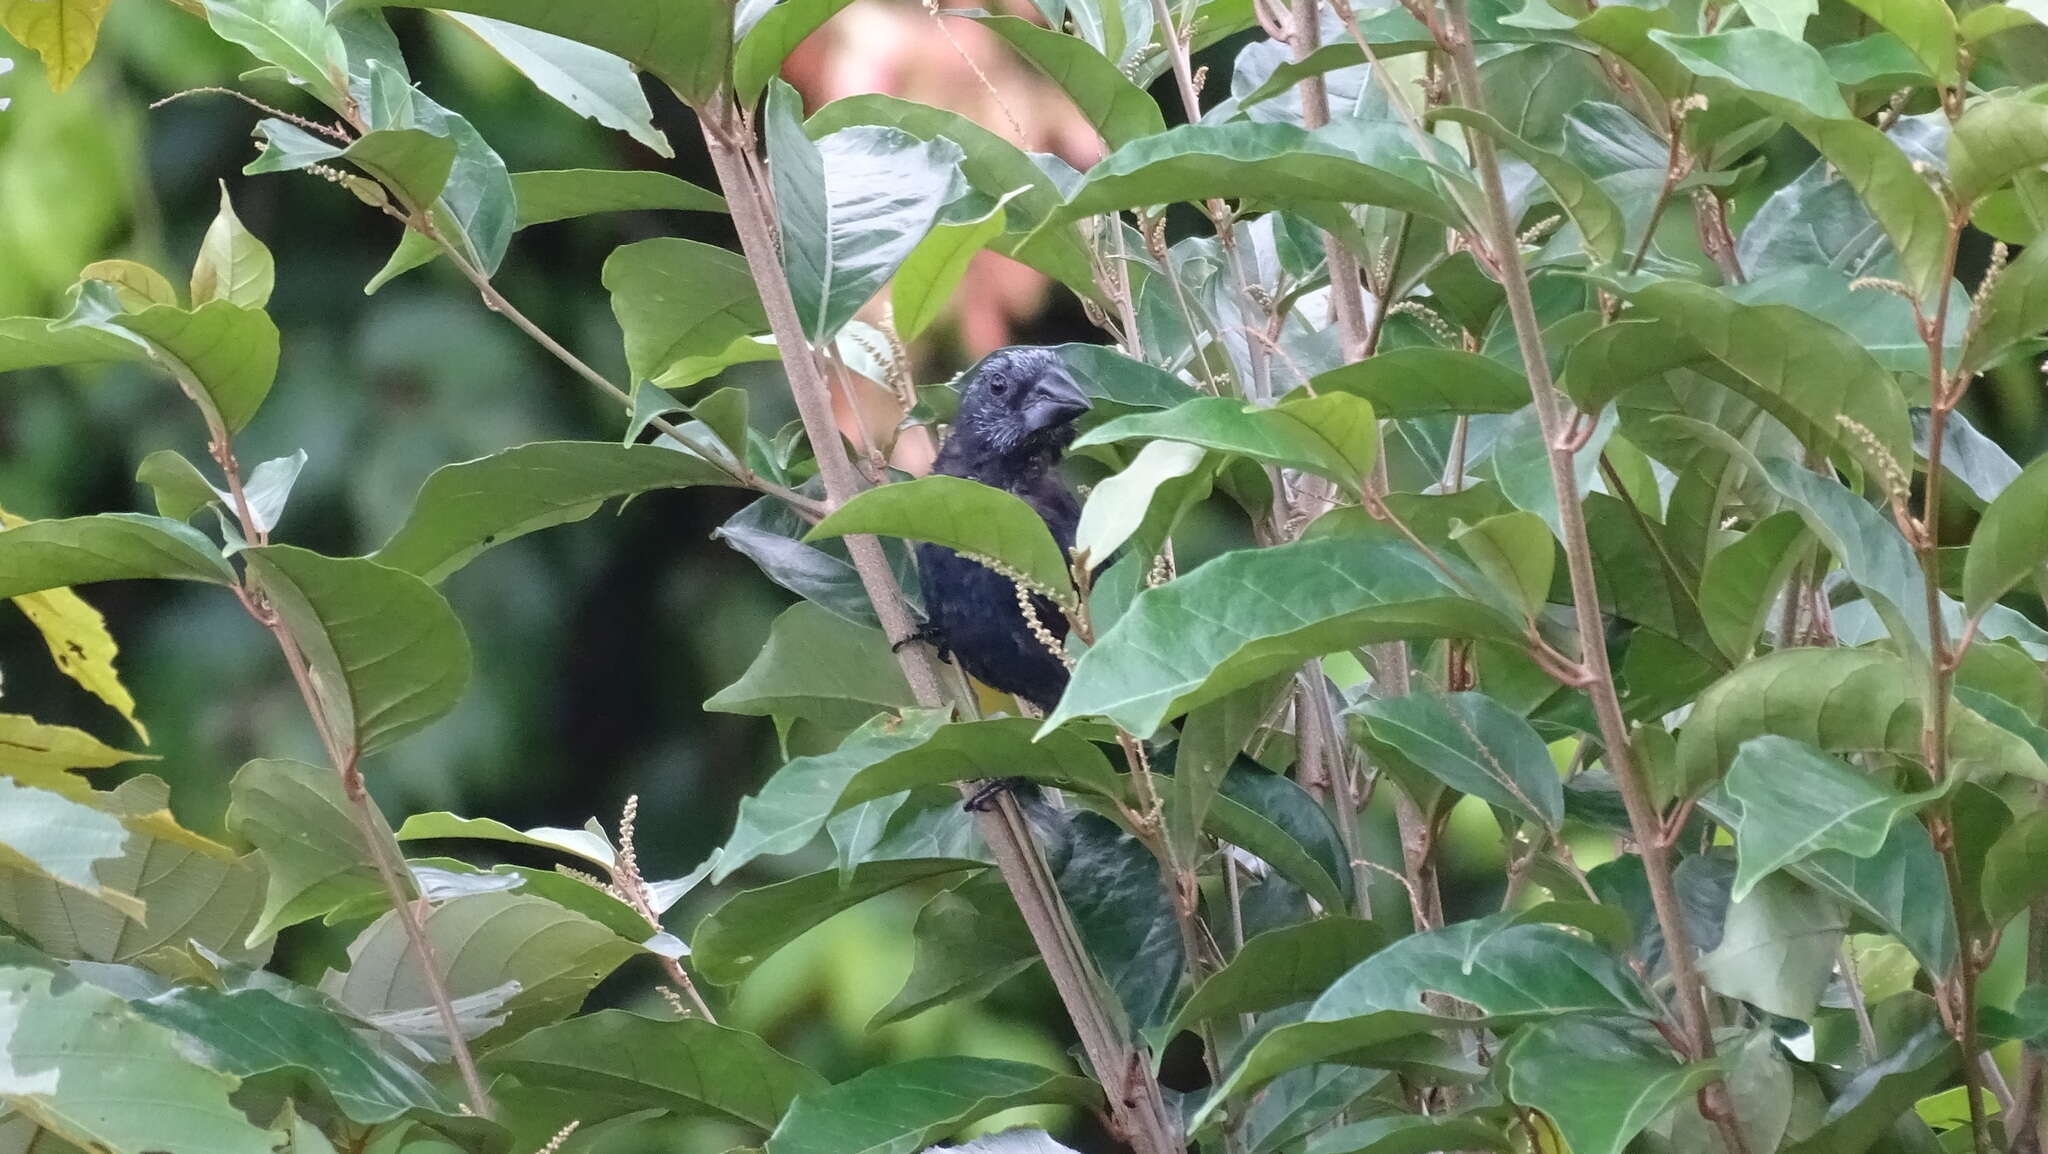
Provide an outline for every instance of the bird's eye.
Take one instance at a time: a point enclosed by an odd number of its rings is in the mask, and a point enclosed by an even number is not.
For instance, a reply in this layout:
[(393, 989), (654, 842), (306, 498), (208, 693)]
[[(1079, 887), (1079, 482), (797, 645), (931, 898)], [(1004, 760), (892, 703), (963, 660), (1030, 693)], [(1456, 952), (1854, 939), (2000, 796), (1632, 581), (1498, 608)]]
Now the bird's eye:
[(1008, 387), (1007, 383), (1002, 381), (998, 381), (991, 384), (991, 391), (993, 395), (1000, 397), (1006, 394)]

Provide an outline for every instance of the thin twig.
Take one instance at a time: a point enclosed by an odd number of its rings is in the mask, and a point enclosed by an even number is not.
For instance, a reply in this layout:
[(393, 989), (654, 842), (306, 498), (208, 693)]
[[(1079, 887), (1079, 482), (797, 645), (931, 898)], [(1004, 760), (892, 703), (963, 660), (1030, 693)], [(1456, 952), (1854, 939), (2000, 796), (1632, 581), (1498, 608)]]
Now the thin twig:
[[(590, 366), (537, 325), (500, 292), (487, 274), (473, 264), (422, 213), (407, 222), (436, 244), (452, 265), (473, 285), (488, 309), (503, 316), (579, 377), (616, 399), (629, 413), (633, 410), (632, 394)], [(782, 500), (812, 521), (824, 516), (822, 503), (759, 476), (743, 465), (734, 466), (722, 461), (716, 448), (697, 441), (672, 423), (658, 416), (650, 420), (648, 425), (733, 478), (736, 483)]]
[[(246, 572), (234, 590), (251, 617), (274, 635), (325, 750), (338, 775), (351, 812), (394, 912), (418, 962), (422, 980), (449, 1042), (452, 1056), (465, 1085), (471, 1110), (481, 1117), (491, 1117), (492, 1104), (470, 1051), (431, 940), (413, 904), (414, 898), (404, 878), (403, 862), (391, 862), (387, 843), (392, 830), (366, 788), (358, 767), (358, 749), (330, 728), (313, 687), (309, 663), (297, 640), (259, 588), (249, 585)], [(229, 484), (237, 519), (245, 539), (259, 544), (268, 539), (250, 513), (229, 434), (210, 407), (202, 406), (212, 437), (214, 456)]]

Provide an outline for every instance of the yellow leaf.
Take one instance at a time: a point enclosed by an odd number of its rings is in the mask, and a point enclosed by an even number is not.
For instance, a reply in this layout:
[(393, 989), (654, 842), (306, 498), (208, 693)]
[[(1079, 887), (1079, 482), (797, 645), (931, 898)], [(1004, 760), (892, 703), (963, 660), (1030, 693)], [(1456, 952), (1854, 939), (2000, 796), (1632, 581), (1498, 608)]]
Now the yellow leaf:
[[(74, 728), (43, 723), (24, 715), (0, 713), (0, 772), (24, 779), (64, 770), (102, 768), (134, 760), (155, 760), (147, 756), (110, 747), (89, 734)], [(32, 784), (47, 787), (45, 780), (35, 780)]]
[(175, 289), (164, 276), (148, 266), (132, 260), (112, 259), (90, 263), (80, 273), (79, 279), (103, 281), (113, 286), (117, 297), (126, 311), (138, 311), (157, 304), (177, 306), (179, 302)]
[[(120, 680), (113, 662), (118, 649), (100, 614), (69, 588), (54, 588), (12, 599), (42, 634), (59, 669), (123, 715), (146, 744), (149, 739), (146, 727), (135, 717), (135, 701)], [(13, 527), (25, 521), (0, 509), (0, 526)]]
[(26, 47), (38, 53), (53, 91), (62, 92), (84, 67), (94, 51), (100, 24), (111, 0), (0, 0), (0, 26)]
[(222, 861), (234, 858), (232, 849), (181, 826), (169, 809), (142, 792), (128, 793), (98, 791), (72, 770), (105, 768), (124, 762), (157, 758), (109, 747), (87, 733), (73, 728), (43, 723), (22, 714), (0, 714), (0, 774), (13, 779), (17, 784), (48, 790), (76, 802), (113, 814), (130, 831), (177, 844)]

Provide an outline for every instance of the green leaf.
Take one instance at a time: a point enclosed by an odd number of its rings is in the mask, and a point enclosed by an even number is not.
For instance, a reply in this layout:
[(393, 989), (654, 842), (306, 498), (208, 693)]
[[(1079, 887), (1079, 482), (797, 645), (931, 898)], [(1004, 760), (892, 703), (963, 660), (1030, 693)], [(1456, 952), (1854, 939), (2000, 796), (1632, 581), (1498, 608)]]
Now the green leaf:
[(431, 724), (455, 706), (469, 677), (471, 648), (450, 607), (430, 585), (408, 573), (362, 558), (331, 558), (292, 546), (272, 545), (243, 550), (243, 557), (303, 654), (321, 723), (347, 760), (374, 753)]
[[(795, 539), (810, 527), (786, 506), (771, 498), (761, 498), (731, 518), (711, 534), (752, 560), (771, 581), (850, 622), (878, 629), (879, 623), (856, 570), (842, 553), (805, 545)], [(893, 565), (905, 558), (885, 544)]]
[[(1894, 654), (1866, 649), (1797, 648), (1770, 653), (1741, 665), (1701, 695), (1678, 737), (1678, 770), (1683, 789), (1690, 792), (1715, 780), (1748, 739), (1770, 733), (1791, 738), (1831, 753), (1884, 751), (1915, 759), (1921, 755), (1921, 697), (1925, 679)], [(1950, 707), (1950, 758), (1957, 772), (2009, 772), (2043, 781), (2041, 758), (2025, 741), (1959, 705)]]
[(1494, 358), (1457, 350), (1418, 345), (1386, 350), (1311, 378), (1309, 385), (1318, 393), (1342, 391), (1366, 398), (1380, 417), (1390, 419), (1446, 414), (1511, 413), (1531, 403), (1528, 383), (1518, 372)]
[(1818, 1128), (1810, 1135), (1785, 1147), (1785, 1154), (1862, 1154), (1890, 1132), (1912, 1103), (1945, 1084), (1957, 1069), (1957, 1046), (1939, 1022), (1929, 1021), (1876, 1061), (1869, 1063), (1843, 1086), (1829, 1106)]
[[(529, 171), (509, 174), (517, 209), (514, 229), (606, 212), (658, 210), (727, 212), (725, 199), (715, 193), (668, 174), (651, 170), (622, 170), (567, 169)], [(417, 232), (408, 231), (384, 269), (364, 289), (369, 294), (401, 273), (439, 259), (440, 249)]]
[(1165, 1023), (1184, 973), (1184, 954), (1177, 918), (1161, 880), (1158, 855), (1125, 829), (1097, 814), (1080, 812), (1053, 833), (1048, 851), (1062, 900), (1071, 912), (1083, 946), (1135, 1030), (1148, 1031)]
[(1053, 734), (1038, 742), (1031, 740), (1038, 723), (1030, 718), (1006, 718), (945, 724), (942, 711), (920, 709), (901, 718), (883, 715), (857, 731), (833, 752), (794, 759), (777, 771), (759, 793), (743, 800), (733, 833), (712, 876), (718, 882), (759, 856), (792, 853), (806, 846), (830, 816), (857, 805), (920, 786), (1016, 777), (1120, 800), (1126, 792), (1122, 782), (1093, 744), (1075, 734)]
[[(1799, 880), (1853, 907), (1906, 946), (1931, 974), (1947, 974), (1953, 965), (1958, 951), (1950, 891), (1944, 866), (1923, 824), (1909, 821), (1896, 823), (1881, 850), (1867, 858), (1856, 858), (1835, 850), (1819, 853), (1789, 868)], [(1733, 821), (1735, 815), (1722, 808), (1716, 815)]]
[(956, 873), (986, 868), (984, 862), (947, 858), (908, 858), (865, 861), (846, 874), (834, 868), (737, 894), (705, 917), (690, 936), (693, 962), (703, 979), (716, 985), (734, 985), (768, 957), (831, 916), (900, 886)]
[(1203, 831), (1248, 851), (1330, 910), (1347, 907), (1353, 877), (1334, 823), (1315, 799), (1289, 777), (1260, 769), (1248, 758), (1240, 757), (1224, 775), (1219, 793), (1211, 800), (1204, 820)]
[(1260, 407), (1232, 397), (1198, 397), (1163, 412), (1130, 414), (1102, 424), (1075, 439), (1075, 448), (1142, 438), (1183, 442), (1272, 464), (1314, 472), (1330, 478), (1354, 493), (1360, 490), (1371, 469), (1378, 431), (1371, 404), (1345, 391), (1325, 394), (1293, 396), (1272, 407)]
[(221, 182), (220, 211), (204, 235), (191, 277), (191, 300), (195, 308), (217, 298), (245, 308), (260, 309), (267, 304), (274, 285), (274, 261), (267, 247), (245, 229), (233, 209), (225, 184)]
[(1101, 345), (1071, 343), (1053, 347), (1075, 381), (1101, 414), (1108, 415), (1131, 409), (1169, 409), (1198, 395), (1194, 389), (1170, 373)]
[(1167, 131), (1164, 119), (1156, 102), (1117, 67), (1117, 63), (1079, 38), (1015, 16), (963, 13), (999, 36), (1063, 90), (1111, 149)]
[(160, 305), (110, 317), (106, 323), (141, 337), (153, 358), (205, 412), (216, 414), (231, 434), (244, 427), (267, 395), (275, 376), (279, 347), (276, 327), (264, 313), (223, 300), (214, 300), (189, 310)]
[[(1766, 1027), (1751, 1031), (1746, 1038), (1717, 1042), (1725, 1071), (1724, 1082), (1731, 1100), (1740, 1104), (1737, 1122), (1748, 1149), (1778, 1151), (1792, 1118), (1795, 1097), (1794, 1072), (1777, 1037)], [(1674, 1144), (1686, 1149), (1705, 1150), (1719, 1140), (1713, 1136), (1718, 1127), (1694, 1109), (1680, 1107), (1671, 1113), (1671, 1128)]]
[[(443, 902), (427, 911), (423, 926), (451, 998), (462, 999), (508, 990), (503, 1023), (486, 1032), (509, 1036), (571, 1014), (596, 984), (640, 948), (600, 923), (546, 899), (513, 891), (480, 893)], [(432, 1003), (422, 978), (421, 962), (393, 913), (386, 913), (363, 931), (349, 947), (350, 968), (330, 974), (321, 988), (357, 1014), (374, 1018), (382, 1015), (431, 1013)]]
[(1694, 1092), (1721, 1075), (1717, 1063), (1678, 1064), (1662, 1047), (1652, 1045), (1633, 1031), (1597, 1018), (1575, 1016), (1537, 1024), (1519, 1032), (1500, 1058), (1507, 1071), (1506, 1093), (1513, 1101), (1542, 1111), (1554, 1123), (1574, 1154), (1619, 1154), (1633, 1138), (1673, 1107), (1687, 1108)]
[(767, 330), (767, 321), (744, 257), (727, 249), (675, 237), (660, 237), (619, 247), (606, 259), (601, 280), (612, 296), (612, 309), (625, 336), (626, 358), (635, 381), (664, 375), (668, 387), (682, 387), (710, 373), (688, 369), (695, 362), (713, 363), (735, 342)]
[(826, 1082), (803, 1065), (777, 1052), (758, 1036), (697, 1019), (659, 1020), (608, 1008), (539, 1029), (490, 1052), (482, 1062), (487, 1073), (512, 1075), (527, 1085), (576, 1094), (587, 1124), (639, 1110), (660, 1109), (682, 1117), (703, 1116), (733, 1120), (765, 1130), (772, 1128), (799, 1096), (822, 1091)]
[(2043, 22), (2023, 5), (1988, 4), (1965, 13), (1959, 22), (1959, 32), (1963, 40), (1972, 44), (2006, 31), (2038, 26)]
[(223, 848), (179, 828), (168, 818), (168, 788), (157, 777), (135, 777), (112, 792), (88, 794), (91, 804), (129, 825), (129, 836), (116, 859), (98, 862), (93, 872), (104, 889), (134, 897), (141, 914), (127, 915), (99, 900), (68, 891), (39, 876), (12, 870), (0, 871), (0, 918), (53, 956), (116, 963), (144, 960), (163, 948), (182, 948), (192, 942), (234, 960), (257, 960), (268, 953), (268, 944), (249, 947), (245, 940), (261, 911), (263, 871), (254, 857), (233, 859)]
[(754, 106), (791, 52), (809, 36), (849, 4), (852, 0), (783, 0), (768, 8), (749, 29), (745, 29), (733, 55), (733, 90), (739, 107), (749, 109)]
[[(227, 825), (256, 848), (266, 866), (267, 890), (262, 915), (250, 937), (258, 940), (273, 936), (279, 929), (321, 916), (331, 923), (380, 913), (389, 904), (369, 845), (342, 791), (336, 771), (293, 761), (260, 759), (245, 763), (232, 780)], [(378, 833), (392, 863), (404, 860), (395, 842), (380, 826)]]
[(914, 955), (912, 970), (893, 999), (873, 1016), (867, 1026), (871, 1031), (904, 1020), (949, 1001), (983, 996), (1040, 961), (1035, 943), (1001, 876), (987, 871), (933, 896), (920, 910), (913, 929)]
[(1337, 1127), (1317, 1137), (1307, 1148), (1307, 1154), (1433, 1154), (1441, 1150), (1485, 1151), (1508, 1154), (1515, 1148), (1498, 1127), (1472, 1117), (1433, 1117), (1418, 1115), (1391, 1115)]
[(1883, 846), (1895, 821), (1933, 800), (1941, 791), (1900, 795), (1867, 775), (1800, 742), (1768, 734), (1743, 742), (1721, 786), (1741, 816), (1736, 828), (1738, 867), (1730, 896), (1739, 903), (1763, 877), (1820, 851), (1839, 851), (1857, 858), (1869, 858)]
[(0, 778), (0, 869), (34, 874), (139, 918), (144, 911), (141, 901), (104, 883), (96, 867), (103, 862), (119, 862), (129, 833), (118, 817), (67, 798), (49, 790), (24, 786), (9, 778)]
[(410, 815), (395, 835), (400, 841), (447, 838), (459, 838), (506, 842), (570, 854), (611, 872), (618, 855), (606, 837), (589, 829), (572, 830), (554, 827), (536, 827), (522, 831), (489, 818), (464, 818), (445, 811)]
[(1968, 206), (2022, 172), (2048, 164), (2048, 106), (2021, 97), (1990, 97), (1971, 104), (1954, 124), (1947, 144), (1948, 176), (1952, 193), (1960, 204)]
[(1839, 559), (1845, 571), (1861, 588), (1895, 640), (1922, 656), (1928, 652), (1931, 644), (1922, 602), (1924, 594), (1923, 578), (1913, 551), (1890, 519), (1835, 481), (1782, 458), (1763, 463), (1762, 476), (1802, 514), (1821, 544)]
[(1986, 852), (1981, 888), (1981, 901), (1991, 927), (1995, 929), (2003, 926), (2048, 891), (2048, 811), (2036, 811), (2020, 817)]
[(722, 212), (728, 209), (722, 196), (666, 173), (652, 170), (616, 170), (569, 169), (517, 172), (511, 176), (518, 203), (517, 223), (520, 228), (604, 212), (656, 210)]
[(800, 1096), (766, 1142), (766, 1154), (885, 1154), (919, 1150), (977, 1120), (1019, 1106), (1050, 1103), (1098, 1107), (1101, 1094), (1092, 1081), (1017, 1062), (958, 1056), (919, 1059), (876, 1068), (825, 1090)]
[(943, 221), (934, 226), (905, 259), (891, 282), (890, 296), (893, 321), (902, 340), (914, 340), (936, 320), (950, 302), (973, 257), (1004, 231), (1007, 218), (1001, 201), (982, 216), (964, 221)]
[[(1748, 305), (1778, 304), (1794, 306), (1850, 334), (1888, 371), (1925, 376), (1927, 368), (1927, 347), (1914, 319), (1913, 303), (1880, 286), (1859, 283), (1844, 267), (1793, 263), (1728, 290), (1733, 298)], [(1874, 244), (1875, 251), (1840, 255), (1839, 263), (1869, 268), (1874, 261), (1890, 262), (1889, 246), (1869, 232), (1873, 223), (1866, 213), (1829, 208), (1825, 190), (1810, 197), (1811, 218), (1804, 224), (1812, 230), (1855, 229)], [(1954, 365), (1962, 347), (1970, 308), (1969, 295), (1960, 282), (1951, 281), (1948, 293), (1948, 318), (1943, 337), (1943, 363)], [(1786, 253), (1787, 262), (1812, 253)], [(1806, 192), (1796, 182), (1787, 190)]]
[(1761, 878), (1752, 890), (1730, 902), (1720, 943), (1698, 961), (1701, 975), (1710, 988), (1726, 996), (1744, 1000), (1769, 1013), (1810, 1022), (1834, 968), (1847, 916), (1836, 904), (1787, 877), (1774, 874)]
[(706, 710), (758, 716), (799, 717), (815, 722), (851, 728), (883, 710), (902, 710), (916, 704), (884, 634), (875, 628), (851, 622), (820, 605), (805, 600), (789, 607), (771, 624), (768, 639), (743, 676), (703, 703)]
[(79, 281), (98, 280), (113, 286), (122, 311), (136, 311), (157, 304), (178, 305), (179, 299), (176, 290), (164, 276), (153, 268), (135, 261), (115, 259), (92, 262), (79, 271)]
[(1328, 916), (1268, 931), (1251, 938), (1228, 964), (1201, 983), (1178, 1012), (1167, 1035), (1177, 1034), (1197, 1023), (1232, 1014), (1258, 1013), (1314, 998), (1338, 978), (1387, 944), (1388, 933), (1372, 923), (1344, 916)]
[(453, 1115), (458, 1108), (416, 1069), (354, 1029), (347, 1018), (323, 1006), (288, 1000), (267, 989), (220, 990), (202, 986), (180, 986), (157, 996), (129, 1003), (136, 1016), (182, 1034), (192, 1048), (191, 1056), (198, 1064), (224, 1075), (244, 1078), (285, 1068), (313, 1078), (349, 1119), (364, 1123), (385, 1122), (413, 1109)]
[(137, 469), (136, 480), (152, 489), (159, 514), (171, 520), (184, 521), (200, 510), (218, 499), (218, 492), (190, 461), (174, 450), (165, 449), (152, 452), (143, 459)]
[(769, 87), (765, 132), (781, 232), (784, 271), (806, 334), (814, 343), (831, 339), (884, 285), (937, 222), (943, 209), (965, 191), (960, 169), (965, 154), (947, 139), (924, 140), (896, 128), (850, 126), (814, 142), (802, 128), (799, 98), (788, 85), (778, 81)]
[(1852, 4), (1902, 41), (1927, 68), (1940, 85), (1954, 85), (1959, 79), (1958, 42), (1959, 33), (1956, 16), (1942, 0), (1851, 0)]
[(1006, 204), (1006, 232), (991, 248), (1043, 272), (1085, 298), (1101, 300), (1101, 290), (1094, 284), (1090, 257), (1077, 229), (1070, 227), (1040, 228), (1059, 206), (1064, 196), (1053, 180), (1015, 145), (957, 113), (881, 94), (867, 94), (836, 100), (812, 116), (805, 128), (815, 138), (855, 125), (874, 125), (897, 128), (921, 140), (948, 139), (965, 152), (959, 170), (972, 189), (993, 200), (1016, 193)]
[(324, 19), (320, 7), (298, 0), (201, 0), (207, 21), (217, 35), (248, 50), (259, 59), (282, 70), (294, 82), (327, 107), (338, 112), (347, 106), (347, 54), (341, 34)]
[(1977, 325), (1970, 333), (1961, 361), (1961, 371), (1973, 374), (1995, 364), (2016, 349), (2037, 337), (2048, 324), (2048, 237), (2029, 243), (2021, 254), (2006, 267), (1983, 300)]
[(1538, 616), (1547, 602), (1555, 565), (1556, 543), (1544, 518), (1525, 510), (1488, 517), (1471, 526), (1455, 521), (1451, 537), (1487, 578), (1502, 592), (1511, 596), (1529, 618)]
[(1710, 557), (1699, 583), (1700, 612), (1710, 636), (1723, 655), (1738, 663), (1750, 657), (1781, 589), (1806, 552), (1797, 546), (1806, 531), (1801, 515), (1789, 509), (1766, 518)]
[(855, 534), (877, 534), (942, 545), (960, 553), (999, 562), (1056, 600), (1070, 601), (1074, 595), (1064, 556), (1042, 518), (1029, 505), (1010, 493), (968, 479), (936, 474), (862, 491), (819, 522), (803, 539), (807, 542)]
[(732, 48), (732, 15), (730, 7), (710, 0), (625, 0), (599, 8), (565, 0), (386, 0), (345, 0), (335, 6), (335, 14), (368, 7), (428, 8), (464, 12), (521, 25), (610, 52), (665, 81), (687, 104), (700, 105), (709, 100), (726, 74)]
[[(1654, 1018), (1658, 1012), (1634, 980), (1610, 953), (1555, 925), (1513, 922), (1514, 915), (1504, 914), (1412, 935), (1378, 951), (1340, 978), (1317, 999), (1300, 1022), (1276, 1028), (1257, 1041), (1225, 1079), (1190, 1125), (1194, 1130), (1226, 1099), (1253, 1089), (1286, 1070), (1452, 1024), (1490, 1023), (1503, 1026), (1585, 1011)], [(1471, 1004), (1477, 1016), (1439, 1019), (1426, 1011), (1423, 994), (1438, 993)]]
[(623, 900), (565, 872), (502, 863), (485, 870), (453, 858), (414, 858), (405, 863), (415, 885), (426, 899), (433, 902), (452, 900), (475, 894), (513, 891), (542, 898), (600, 924), (627, 941), (639, 943), (644, 950), (671, 958), (687, 954), (680, 940), (650, 927), (645, 917)]
[(1433, 171), (1414, 155), (1412, 142), (1398, 123), (1338, 124), (1313, 132), (1284, 123), (1186, 124), (1124, 145), (1093, 166), (1054, 219), (1064, 221), (1101, 213), (1217, 198), (1272, 205), (1325, 203), (1370, 204), (1412, 213), (1456, 227), (1459, 214), (1437, 191)]
[(195, 530), (179, 522), (136, 514), (103, 514), (84, 517), (29, 522), (0, 532), (0, 596), (11, 598), (48, 589), (112, 580), (165, 578), (231, 585), (236, 577), (214, 546)]
[[(1516, 508), (1538, 515), (1556, 540), (1565, 540), (1561, 513), (1550, 475), (1550, 448), (1534, 406), (1528, 406), (1498, 422), (1492, 446), (1478, 468)], [(1602, 412), (1573, 459), (1574, 486), (1583, 502), (1591, 491), (1606, 445), (1619, 424), (1618, 411), (1611, 408)]]
[(595, 512), (604, 500), (664, 488), (730, 483), (730, 475), (702, 458), (654, 445), (623, 446), (609, 442), (557, 441), (519, 445), (476, 460), (441, 467), (428, 477), (401, 527), (370, 559), (438, 583), (489, 548), (539, 529), (581, 520)]
[(1883, 131), (1849, 116), (1820, 57), (1811, 47), (1764, 29), (1739, 29), (1734, 32), (1700, 37), (1677, 37), (1650, 33), (1671, 48), (1679, 63), (1700, 78), (1700, 87), (1711, 97), (1737, 96), (1788, 122), (1821, 153), (1829, 167), (1816, 176), (1816, 191), (1838, 178), (1851, 187), (1891, 241), (1904, 267), (1907, 281), (1918, 299), (1927, 300), (1948, 291), (1943, 279), (1948, 215), (1940, 197), (1914, 167), (1914, 158)]
[(1665, 48), (1681, 65), (1698, 76), (1722, 80), (1743, 90), (1773, 93), (1813, 115), (1830, 120), (1854, 119), (1820, 53), (1805, 42), (1767, 28), (1751, 27), (1705, 36), (1687, 36), (1652, 30), (1648, 38)]
[(1817, 13), (1819, 0), (1742, 0), (1741, 6), (1752, 24), (1779, 32), (1795, 40), (1803, 39), (1807, 21)]
[(1182, 727), (1181, 739), (1173, 749), (1173, 772), (1163, 797), (1168, 850), (1182, 861), (1195, 861), (1201, 852), (1200, 836), (1216, 798), (1245, 747), (1291, 691), (1293, 678), (1286, 673), (1236, 692), (1192, 712)]
[(573, 111), (604, 126), (625, 133), (662, 157), (674, 156), (665, 134), (653, 126), (652, 113), (636, 71), (624, 60), (611, 53), (563, 37), (482, 16), (450, 13), (450, 18), (470, 31), (529, 79), (541, 91)]
[(1869, 472), (1882, 476), (1884, 462), (1846, 422), (1860, 426), (1895, 465), (1910, 460), (1911, 438), (1897, 382), (1852, 337), (1798, 309), (1780, 305), (1742, 305), (1717, 289), (1684, 282), (1661, 281), (1632, 295), (1635, 308), (1659, 320), (1735, 373), (1723, 382), (1782, 421), (1808, 444), (1829, 446), (1864, 463)]
[[(1380, 641), (1448, 635), (1519, 643), (1521, 631), (1504, 612), (1471, 599), (1411, 547), (1398, 541), (1332, 537), (1226, 554), (1166, 584), (1140, 593), (1126, 613), (1080, 658), (1065, 696), (1044, 724), (1047, 733), (1074, 717), (1102, 716), (1137, 734), (1151, 734), (1169, 717), (1293, 667), (1308, 658)], [(1477, 588), (1477, 573), (1465, 578), (1467, 587)], [(1288, 591), (1284, 602), (1271, 596), (1276, 589)], [(1463, 568), (1446, 558), (1455, 573)]]
[(312, 135), (287, 122), (269, 118), (259, 123), (256, 131), (266, 140), (267, 148), (242, 171), (251, 174), (292, 171), (338, 159), (346, 160), (399, 195), (410, 209), (433, 205), (446, 188), (457, 159), (458, 143), (445, 135), (413, 127), (382, 128), (368, 132), (345, 145)]
[(1211, 471), (1203, 468), (1207, 455), (1201, 447), (1181, 441), (1157, 440), (1147, 443), (1124, 469), (1094, 485), (1083, 506), (1075, 535), (1076, 562), (1092, 570), (1111, 557), (1153, 518), (1155, 503), (1164, 498), (1160, 519), (1170, 525), (1185, 504), (1208, 494)]
[(1596, 264), (1611, 264), (1619, 257), (1627, 240), (1627, 227), (1621, 212), (1605, 189), (1567, 158), (1534, 145), (1482, 112), (1459, 108), (1434, 109), (1435, 119), (1449, 120), (1490, 136), (1506, 151), (1533, 168), (1550, 189), (1558, 204), (1579, 228), (1583, 246)]
[(1981, 616), (2008, 591), (2030, 576), (2039, 576), (2043, 564), (2048, 562), (2048, 457), (2032, 461), (2008, 487), (1989, 505), (1978, 525), (1965, 558), (1962, 587), (1965, 610), (1972, 619)]
[(92, 985), (66, 980), (53, 971), (15, 966), (0, 970), (0, 1003), (9, 1022), (8, 1061), (0, 1072), (0, 1091), (12, 1107), (80, 1146), (124, 1154), (272, 1154), (279, 1136), (255, 1128), (227, 1098), (237, 1080), (197, 1066), (184, 1054), (176, 1034), (138, 1018), (118, 996)]
[(1564, 806), (1561, 782), (1545, 744), (1528, 723), (1483, 693), (1464, 692), (1446, 695), (1423, 693), (1362, 701), (1347, 712), (1355, 735), (1380, 757), (1399, 759), (1433, 776), (1459, 792), (1472, 795), (1554, 831), (1561, 827)]

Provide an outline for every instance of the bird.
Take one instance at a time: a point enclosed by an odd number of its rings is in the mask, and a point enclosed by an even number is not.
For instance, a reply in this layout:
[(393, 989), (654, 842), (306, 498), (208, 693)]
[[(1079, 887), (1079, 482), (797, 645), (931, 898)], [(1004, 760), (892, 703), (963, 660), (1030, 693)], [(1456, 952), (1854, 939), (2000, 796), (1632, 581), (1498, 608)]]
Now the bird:
[[(1074, 421), (1092, 405), (1055, 350), (1040, 346), (1011, 346), (989, 353), (962, 377), (959, 406), (950, 433), (934, 460), (934, 473), (974, 480), (1017, 496), (1041, 516), (1064, 555), (1073, 548), (1080, 512), (1079, 498), (1058, 473), (1059, 460), (1076, 435)], [(914, 638), (934, 642), (940, 654), (986, 685), (1015, 696), (1043, 712), (1052, 710), (1067, 686), (1067, 665), (1036, 636), (1020, 607), (1016, 588), (1011, 579), (944, 546), (921, 542), (916, 550), (926, 621)], [(1063, 641), (1069, 629), (1066, 617), (1049, 599), (1031, 593), (1036, 618), (1055, 640)]]

